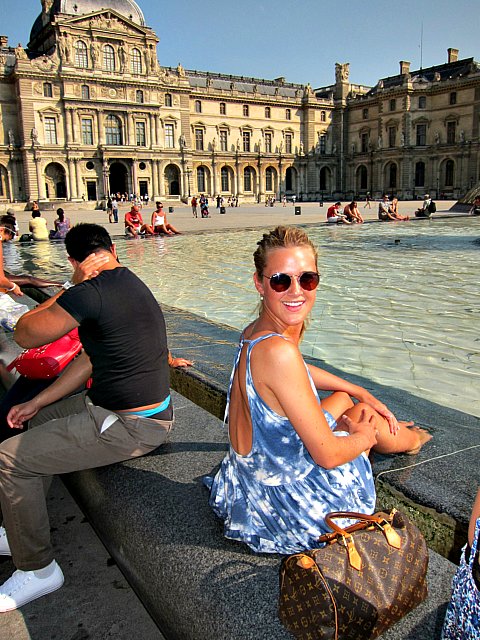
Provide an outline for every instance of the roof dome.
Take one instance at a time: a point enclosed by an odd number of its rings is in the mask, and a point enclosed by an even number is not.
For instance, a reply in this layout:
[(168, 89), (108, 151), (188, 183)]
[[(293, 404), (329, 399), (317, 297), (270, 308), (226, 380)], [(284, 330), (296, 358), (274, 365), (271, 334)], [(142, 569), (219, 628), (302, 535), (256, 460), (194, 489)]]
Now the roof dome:
[(145, 27), (145, 22), (143, 14), (139, 7), (134, 0), (54, 0), (51, 11), (51, 15), (59, 13), (71, 15), (83, 15), (98, 11), (111, 9), (122, 15), (128, 19)]

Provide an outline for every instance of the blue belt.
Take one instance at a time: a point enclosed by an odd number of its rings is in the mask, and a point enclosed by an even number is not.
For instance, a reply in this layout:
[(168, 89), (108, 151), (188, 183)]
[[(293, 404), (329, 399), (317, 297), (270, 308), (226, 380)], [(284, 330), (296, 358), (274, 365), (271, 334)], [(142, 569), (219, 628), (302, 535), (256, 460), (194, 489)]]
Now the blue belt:
[(149, 417), (165, 410), (169, 406), (171, 399), (170, 393), (165, 400), (155, 407), (149, 409), (139, 410), (121, 411), (122, 414), (143, 416), (144, 417)]

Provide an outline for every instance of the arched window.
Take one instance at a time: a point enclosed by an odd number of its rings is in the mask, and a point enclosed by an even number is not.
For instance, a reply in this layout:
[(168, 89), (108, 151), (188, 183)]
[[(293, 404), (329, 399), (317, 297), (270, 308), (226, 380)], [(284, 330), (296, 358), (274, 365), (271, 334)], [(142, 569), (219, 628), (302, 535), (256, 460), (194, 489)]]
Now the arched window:
[(243, 116), (248, 117), (249, 115), (249, 106), (247, 105), (243, 105)]
[(113, 115), (109, 115), (106, 120), (106, 145), (115, 145), (117, 146), (122, 145), (122, 132), (121, 121), (117, 116)]
[(271, 167), (266, 168), (265, 177), (265, 189), (268, 193), (273, 191), (273, 171)]
[(195, 112), (198, 113), (202, 113), (202, 104), (200, 100), (196, 100), (195, 103)]
[(454, 185), (454, 164), (453, 160), (448, 160), (445, 164), (445, 186), (448, 187), (453, 187)]
[(202, 193), (206, 191), (206, 186), (205, 188), (206, 183), (205, 176), (205, 168), (203, 167), (198, 167), (197, 170), (197, 188), (200, 193)]
[(252, 171), (251, 167), (245, 167), (244, 172), (244, 191), (249, 192), (253, 191), (252, 190)]
[(222, 115), (226, 115), (226, 104), (227, 103), (221, 102), (219, 106), (221, 116)]
[(88, 64), (87, 45), (82, 41), (77, 41), (75, 45), (75, 66), (81, 68), (88, 68)]
[(228, 168), (226, 167), (222, 167), (221, 170), (221, 188), (222, 192), (229, 192), (229, 175)]
[(48, 82), (44, 82), (43, 85), (43, 93), (44, 97), (52, 97), (53, 95), (53, 90), (52, 83)]
[(141, 54), (139, 50), (134, 47), (131, 52), (131, 74), (142, 74), (142, 59)]
[(416, 163), (415, 168), (415, 187), (421, 187), (425, 186), (425, 163), (420, 161)]
[(172, 107), (172, 95), (168, 93), (166, 94), (165, 95), (165, 106), (168, 107)]
[(81, 88), (81, 95), (82, 99), (87, 100), (91, 99), (90, 98), (90, 90), (88, 85), (82, 85)]
[(115, 54), (114, 50), (112, 46), (107, 43), (103, 48), (103, 69), (106, 71), (111, 71), (111, 72), (115, 71)]
[(136, 90), (136, 103), (139, 104), (143, 104), (144, 102), (144, 94), (143, 90)]
[(326, 122), (326, 113), (325, 111), (321, 111), (321, 122)]
[(265, 118), (270, 119), (271, 117), (271, 111), (270, 107), (265, 107)]

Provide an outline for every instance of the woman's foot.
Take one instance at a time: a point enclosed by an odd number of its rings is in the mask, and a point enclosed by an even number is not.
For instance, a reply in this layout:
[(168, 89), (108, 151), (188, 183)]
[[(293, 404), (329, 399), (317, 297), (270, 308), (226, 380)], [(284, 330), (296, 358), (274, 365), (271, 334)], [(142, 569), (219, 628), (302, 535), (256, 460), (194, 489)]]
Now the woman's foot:
[(404, 452), (408, 455), (415, 455), (419, 453), (423, 445), (427, 442), (432, 439), (433, 436), (427, 431), (425, 429), (418, 427), (411, 427), (409, 431), (417, 433), (418, 441), (418, 445)]

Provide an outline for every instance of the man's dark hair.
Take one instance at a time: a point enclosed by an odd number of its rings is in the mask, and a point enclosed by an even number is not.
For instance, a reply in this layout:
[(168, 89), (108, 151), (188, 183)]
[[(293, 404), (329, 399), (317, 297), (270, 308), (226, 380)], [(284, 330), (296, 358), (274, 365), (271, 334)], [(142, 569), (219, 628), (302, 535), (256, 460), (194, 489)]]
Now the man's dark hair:
[(335, 204), (335, 206), (341, 206), (341, 202), (339, 201), (338, 200)]
[(2, 226), (8, 229), (14, 233), (15, 235), (15, 217), (9, 214), (5, 214), (0, 217), (0, 226)]
[(65, 238), (65, 245), (68, 255), (79, 262), (83, 261), (91, 254), (100, 250), (111, 252), (112, 246), (112, 241), (108, 233), (105, 228), (99, 225), (90, 223), (79, 223), (70, 229)]

